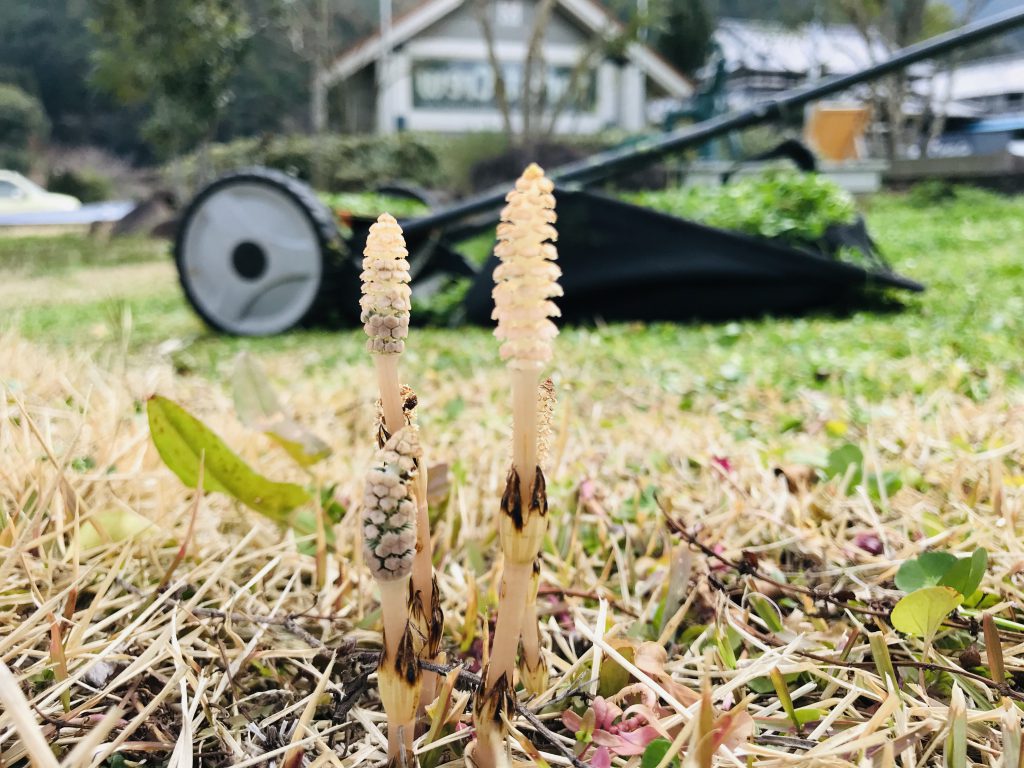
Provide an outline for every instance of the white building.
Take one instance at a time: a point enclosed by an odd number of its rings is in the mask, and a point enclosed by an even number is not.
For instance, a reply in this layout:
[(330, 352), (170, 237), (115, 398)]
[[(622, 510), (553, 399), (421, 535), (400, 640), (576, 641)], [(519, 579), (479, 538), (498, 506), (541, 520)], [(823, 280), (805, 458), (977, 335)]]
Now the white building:
[[(893, 52), (884, 41), (876, 37), (869, 43), (861, 31), (849, 24), (806, 24), (794, 29), (768, 22), (734, 19), (720, 20), (714, 35), (714, 41), (721, 50), (727, 74), (729, 104), (733, 107), (744, 107), (784, 90), (829, 76), (853, 74), (887, 58)], [(923, 63), (910, 67), (911, 78), (926, 75), (931, 71), (931, 64)]]
[[(501, 131), (504, 121), (496, 100), (494, 70), (480, 20), (474, 9), (476, 0), (424, 0), (407, 13), (394, 19), (389, 32), (366, 38), (342, 54), (330, 65), (325, 79), (329, 88), (341, 84), (341, 123), (345, 130), (391, 132), (402, 130), (449, 132)], [(541, 70), (549, 104), (556, 104), (571, 85), (576, 95), (556, 119), (555, 133), (587, 134), (614, 127), (635, 132), (648, 126), (647, 105), (652, 99), (684, 99), (692, 93), (692, 83), (646, 46), (630, 44), (621, 60), (601, 58), (578, 74), (574, 74), (596, 38), (612, 36), (618, 25), (594, 0), (558, 0), (543, 35)], [(537, 8), (537, 0), (495, 0), (487, 5), (494, 43), (493, 50), (503, 74), (515, 129), (521, 123), (518, 105), (528, 44)]]

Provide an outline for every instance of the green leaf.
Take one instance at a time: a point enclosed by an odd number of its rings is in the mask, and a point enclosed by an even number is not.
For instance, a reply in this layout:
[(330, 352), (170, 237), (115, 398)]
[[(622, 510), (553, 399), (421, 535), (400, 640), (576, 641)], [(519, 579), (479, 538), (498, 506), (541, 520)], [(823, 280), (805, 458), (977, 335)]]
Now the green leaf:
[(946, 617), (961, 604), (963, 597), (954, 589), (944, 586), (933, 586), (917, 590), (902, 598), (894, 607), (891, 617), (893, 627), (902, 633), (924, 638), (929, 643)]
[[(671, 747), (671, 742), (663, 738), (659, 738), (651, 741), (646, 747), (641, 759), (640, 768), (657, 768)], [(670, 764), (672, 766), (677, 766), (679, 762), (677, 758), (673, 758)]]
[(152, 437), (158, 452), (167, 466), (190, 488), (196, 488), (201, 455), (204, 463), (204, 489), (211, 492), (222, 492), (282, 524), (287, 512), (310, 501), (310, 494), (298, 485), (273, 481), (257, 473), (228, 448), (215, 433), (173, 401), (161, 396), (152, 396), (147, 403), (147, 413)]
[(262, 368), (248, 353), (243, 351), (236, 358), (231, 379), (233, 400), (240, 421), (247, 426), (252, 427), (260, 422), (274, 418), (283, 412), (280, 402), (267, 380), (267, 376)]
[(869, 495), (875, 502), (880, 501), (881, 497), (881, 489), (884, 488), (886, 497), (891, 499), (903, 486), (903, 482), (902, 478), (898, 472), (890, 471), (886, 471), (880, 475), (870, 474), (866, 479), (866, 483)]
[(780, 632), (784, 630), (779, 610), (770, 599), (758, 593), (750, 593), (748, 599), (752, 608), (765, 623), (772, 632)]
[(286, 414), (271, 386), (262, 367), (246, 353), (242, 352), (237, 356), (232, 377), (233, 398), (240, 421), (248, 427), (262, 432), (279, 445), (301, 466), (308, 467), (329, 456), (331, 451), (326, 443)]
[(263, 431), (269, 438), (282, 447), (289, 456), (301, 466), (308, 467), (322, 460), (331, 454), (331, 449), (325, 442), (296, 422), (288, 418), (284, 418), (264, 425)]
[(909, 593), (921, 588), (938, 585), (947, 572), (956, 564), (957, 560), (954, 555), (944, 552), (926, 552), (915, 559), (904, 562), (899, 569), (895, 578), (895, 584), (900, 590)]
[(856, 467), (852, 473), (850, 481), (850, 487), (858, 485), (862, 479), (863, 454), (859, 447), (851, 443), (847, 443), (829, 453), (826, 469), (827, 476), (831, 479), (844, 477), (848, 469), (852, 464)]
[(985, 574), (987, 566), (987, 551), (983, 548), (977, 548), (970, 557), (956, 560), (954, 564), (949, 568), (939, 582), (939, 585), (952, 587), (965, 597), (969, 597), (977, 591)]
[(123, 542), (145, 533), (150, 533), (155, 529), (152, 521), (129, 509), (123, 508), (114, 508), (109, 510), (93, 513), (82, 523), (78, 538), (81, 549), (89, 549), (110, 542)]
[(802, 707), (794, 710), (797, 722), (801, 725), (821, 720), (826, 716), (826, 710), (819, 709), (812, 707)]
[(737, 659), (728, 632), (719, 630), (715, 637), (715, 641), (720, 657), (725, 665), (730, 669), (735, 669), (737, 665)]

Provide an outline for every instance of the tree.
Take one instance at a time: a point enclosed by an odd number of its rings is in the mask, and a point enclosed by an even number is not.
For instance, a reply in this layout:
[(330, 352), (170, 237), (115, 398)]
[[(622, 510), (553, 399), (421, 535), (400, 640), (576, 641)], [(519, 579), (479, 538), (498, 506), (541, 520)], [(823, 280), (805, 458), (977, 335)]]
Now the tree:
[(0, 80), (18, 86), (41, 101), (52, 128), (49, 138), (63, 144), (95, 144), (110, 148), (118, 152), (137, 156), (146, 150), (138, 135), (139, 110), (126, 110), (111, 99), (90, 89), (87, 82), (93, 39), (86, 27), (86, 0), (1, 0), (0, 5)]
[[(950, 28), (952, 24), (948, 6), (927, 0), (841, 0), (841, 10), (860, 32), (873, 59), (877, 58), (876, 53), (881, 47), (886, 55), (898, 49)], [(886, 120), (885, 145), (887, 159), (891, 161), (904, 155), (907, 147), (921, 131), (920, 120), (908, 121), (904, 106), (910, 95), (909, 78), (905, 70), (900, 70), (871, 87), (876, 114), (883, 114)]]
[(693, 75), (704, 64), (710, 49), (710, 45), (715, 26), (715, 19), (709, 8), (707, 0), (689, 0), (673, 3), (666, 12), (660, 30), (655, 39), (655, 47), (662, 56), (677, 69), (687, 75)]
[[(663, 0), (649, 0), (647, 11), (640, 11), (634, 0), (622, 0), (610, 9), (609, 26), (591, 35), (569, 73), (566, 85), (556, 97), (548, 92), (548, 69), (544, 54), (544, 36), (558, 0), (537, 0), (533, 21), (527, 40), (519, 92), (510, 94), (503, 64), (499, 59), (491, 15), (494, 8), (492, 0), (474, 0), (473, 6), (481, 29), (494, 81), (495, 100), (502, 117), (504, 131), (511, 146), (532, 153), (539, 144), (550, 139), (554, 132), (559, 118), (574, 104), (585, 96), (589, 83), (587, 76), (594, 71), (598, 63), (605, 58), (624, 58), (628, 47), (639, 39), (642, 33), (655, 25), (660, 16)], [(623, 23), (615, 23), (617, 17)]]
[(21, 89), (14, 86), (0, 84), (0, 167), (8, 167), (23, 171), (27, 170), (30, 163), (29, 153), (35, 143), (46, 136), (49, 126), (43, 108), (40, 102)]
[(126, 104), (147, 104), (150, 112), (142, 127), (144, 137), (163, 155), (170, 156), (209, 140), (232, 97), (230, 85), (242, 61), (253, 33), (247, 11), (237, 0), (93, 0), (90, 27), (96, 37), (97, 47), (93, 55), (93, 83)]

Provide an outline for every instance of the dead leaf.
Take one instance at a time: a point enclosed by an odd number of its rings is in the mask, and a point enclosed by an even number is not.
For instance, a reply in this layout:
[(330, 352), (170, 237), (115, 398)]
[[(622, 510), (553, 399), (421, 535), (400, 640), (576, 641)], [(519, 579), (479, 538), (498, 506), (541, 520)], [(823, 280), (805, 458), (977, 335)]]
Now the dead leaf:
[(451, 480), (449, 470), (449, 465), (446, 463), (439, 463), (432, 466), (428, 469), (428, 476), (427, 497), (428, 505), (433, 506), (441, 503), (448, 497), (451, 487)]
[(795, 494), (805, 492), (818, 482), (818, 472), (813, 466), (798, 464), (793, 464), (774, 468), (774, 474), (778, 477), (784, 477), (786, 481), (789, 492)]
[(634, 664), (642, 671), (653, 679), (681, 703), (688, 706), (698, 701), (700, 697), (698, 693), (674, 680), (664, 668), (667, 661), (667, 653), (664, 647), (654, 642), (643, 642), (635, 652)]

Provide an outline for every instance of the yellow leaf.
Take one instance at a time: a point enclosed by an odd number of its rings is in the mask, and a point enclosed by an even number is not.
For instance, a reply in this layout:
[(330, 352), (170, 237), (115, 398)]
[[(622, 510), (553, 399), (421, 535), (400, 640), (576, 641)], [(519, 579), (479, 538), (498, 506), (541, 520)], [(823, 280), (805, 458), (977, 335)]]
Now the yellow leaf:
[(930, 641), (947, 616), (962, 603), (963, 597), (955, 589), (945, 586), (934, 586), (915, 590), (901, 599), (894, 608), (891, 616), (892, 624), (899, 632), (923, 638)]

